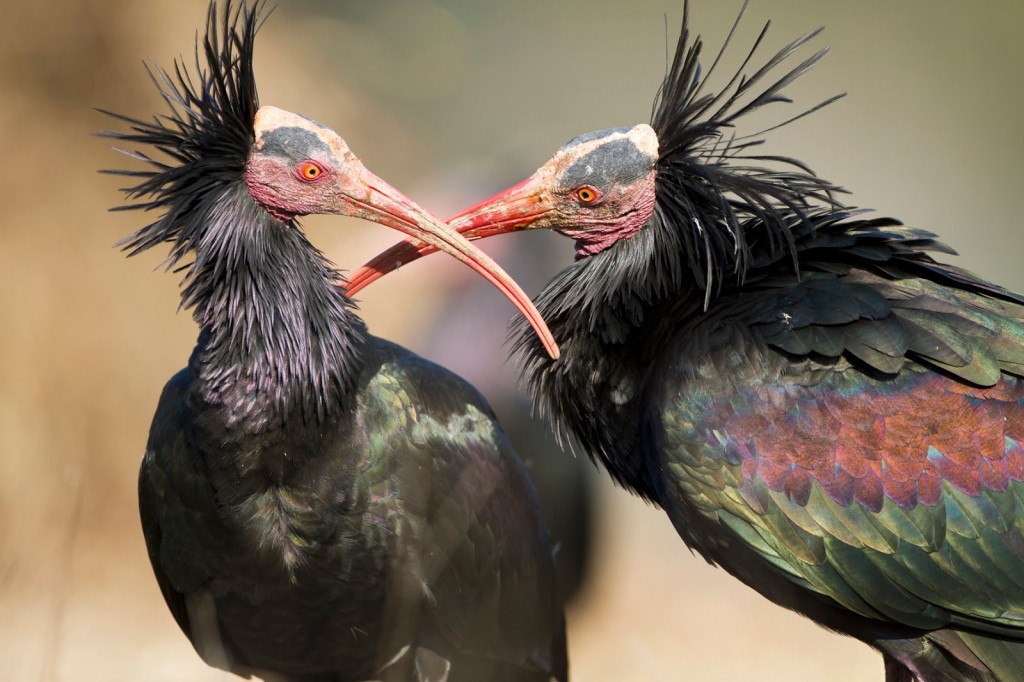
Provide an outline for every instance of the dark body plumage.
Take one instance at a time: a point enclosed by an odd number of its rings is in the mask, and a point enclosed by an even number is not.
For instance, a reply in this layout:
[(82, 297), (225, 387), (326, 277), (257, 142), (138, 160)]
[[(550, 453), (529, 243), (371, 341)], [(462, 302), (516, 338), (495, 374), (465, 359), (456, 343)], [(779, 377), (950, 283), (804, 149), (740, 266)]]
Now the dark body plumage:
[[(565, 680), (564, 636), (554, 591), (550, 550), (531, 484), (482, 397), (451, 373), (385, 341), (367, 336), (361, 347), (360, 371), (347, 401), (322, 421), (289, 421), (287, 426), (255, 432), (230, 426), (224, 406), (203, 397), (206, 382), (201, 379), (202, 341), (188, 367), (168, 383), (160, 400), (140, 474), (140, 510), (156, 576), (176, 620), (207, 662), (242, 674), (272, 672), (303, 680), (420, 679), (404, 669), (409, 665), (427, 666), (421, 679), (437, 679), (428, 653), (416, 662), (416, 646), (426, 649), (451, 662), (450, 680)], [(411, 645), (414, 650), (390, 669), (384, 667)]]
[(547, 530), (530, 480), (483, 397), (457, 376), (393, 344), (369, 335), (337, 283), (338, 275), (289, 218), (272, 215), (245, 189), (251, 149), (260, 148), (269, 155), (303, 143), (317, 124), (270, 133), (254, 147), (253, 121), (258, 109), (252, 74), (252, 49), (260, 8), (225, 7), (222, 22), (211, 4), (201, 75), (156, 76), (173, 114), (150, 123), (122, 117), (134, 131), (106, 135), (160, 149), (178, 163), (167, 165), (136, 154), (156, 170), (121, 173), (143, 178), (129, 193), (151, 199), (128, 207), (162, 209), (162, 217), (125, 240), (132, 253), (169, 241), (171, 266), (191, 254), (182, 296), (202, 329), (189, 364), (166, 385), (157, 408), (139, 478), (140, 509), (146, 542), (160, 588), (178, 624), (207, 663), (238, 673), (293, 680), (545, 681), (567, 679), (564, 625)]
[[(655, 210), (640, 232), (561, 271), (536, 301), (562, 349), (561, 361), (551, 363), (523, 329), (517, 335), (535, 401), (621, 484), (665, 509), (686, 544), (771, 600), (882, 650), (889, 680), (1024, 680), (1024, 380), (1024, 298), (929, 257), (928, 251), (949, 251), (929, 234), (889, 219), (863, 220), (832, 198), (837, 189), (796, 167), (776, 172), (745, 164), (746, 141), (728, 139), (737, 99), (700, 96), (699, 44), (688, 46), (685, 29), (652, 123), (660, 141)], [(820, 54), (789, 73), (794, 78), (816, 61)], [(756, 106), (777, 99), (770, 91)]]
[[(664, 507), (687, 545), (774, 601), (876, 646), (922, 679), (1018, 679), (1024, 664), (1024, 386), (1018, 378), (1024, 356), (1024, 305), (979, 280), (943, 277), (941, 266), (924, 266), (912, 231), (857, 221), (833, 223), (834, 236), (797, 241), (801, 278), (785, 263), (750, 272), (742, 289), (716, 297), (706, 312), (700, 292), (641, 302), (631, 297), (620, 308), (586, 296), (587, 274), (631, 250), (626, 243), (572, 266), (547, 287), (537, 303), (563, 349), (562, 361), (553, 365), (527, 349), (528, 374), (538, 402), (625, 486)], [(957, 375), (987, 371), (988, 380), (979, 386)]]
[[(821, 59), (823, 50), (791, 68), (781, 66), (818, 31), (792, 42), (762, 65), (749, 68), (764, 31), (738, 71), (716, 95), (706, 85), (720, 58), (702, 75), (699, 37), (691, 45), (685, 19), (677, 50), (655, 105), (652, 124), (592, 132), (568, 142), (530, 178), (448, 221), (469, 239), (536, 227), (554, 229), (576, 240), (577, 261), (549, 282), (536, 302), (561, 347), (561, 360), (552, 363), (523, 326), (513, 332), (536, 403), (619, 483), (665, 509), (686, 544), (771, 600), (882, 650), (888, 680), (1024, 680), (1024, 298), (931, 258), (929, 252), (950, 252), (930, 233), (885, 218), (869, 220), (837, 199), (841, 191), (793, 159), (753, 154), (761, 138), (735, 132), (736, 121), (751, 111), (786, 100), (784, 88)], [(353, 290), (432, 249), (406, 242), (384, 253), (353, 277)]]

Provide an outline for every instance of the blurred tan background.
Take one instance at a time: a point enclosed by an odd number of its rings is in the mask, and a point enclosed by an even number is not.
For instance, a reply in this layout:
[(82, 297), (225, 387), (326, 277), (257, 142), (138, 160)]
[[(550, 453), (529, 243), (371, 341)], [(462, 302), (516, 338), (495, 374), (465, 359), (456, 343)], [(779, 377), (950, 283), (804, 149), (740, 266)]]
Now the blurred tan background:
[[(0, 27), (0, 282), (0, 680), (229, 680), (231, 676), (206, 669), (171, 620), (152, 578), (137, 521), (134, 478), (162, 383), (185, 362), (197, 333), (189, 315), (177, 311), (177, 276), (156, 271), (164, 252), (127, 260), (110, 246), (139, 225), (144, 216), (104, 212), (121, 201), (117, 181), (94, 170), (127, 165), (91, 132), (109, 125), (93, 106), (144, 116), (161, 108), (140, 64), (148, 56), (163, 66), (190, 50), (205, 14), (206, 0), (54, 0), (10, 6)], [(472, 2), (468, 0), (393, 0), (386, 2), (282, 1), (259, 37), (256, 65), (262, 101), (304, 113), (337, 128), (370, 168), (443, 217), (527, 175), (569, 137), (594, 129), (645, 121), (683, 12), (681, 0)], [(736, 44), (744, 50), (766, 17), (774, 18), (768, 49), (824, 23), (829, 29), (814, 45), (831, 45), (834, 53), (791, 91), (805, 106), (841, 90), (850, 96), (795, 126), (773, 134), (770, 150), (800, 158), (853, 192), (852, 201), (938, 232), (964, 255), (958, 262), (1016, 290), (1024, 290), (1020, 204), (1024, 185), (1024, 2), (1004, 0), (971, 3), (933, 0), (834, 2), (763, 0), (754, 3)], [(686, 551), (663, 515), (597, 477), (598, 507), (590, 575), (570, 611), (570, 654), (574, 680), (881, 680), (881, 661), (864, 646), (824, 631), (772, 605)], [(456, 265), (432, 258), (364, 292), (361, 309), (374, 332), (406, 344), (468, 377), (496, 402), (514, 389), (514, 369), (505, 363), (504, 325), (512, 306)], [(571, 245), (548, 234), (490, 241), (488, 248), (532, 294), (571, 256)], [(356, 267), (396, 238), (395, 233), (352, 220), (308, 220), (311, 237), (345, 270)], [(741, 3), (695, 0), (691, 23), (715, 51)]]

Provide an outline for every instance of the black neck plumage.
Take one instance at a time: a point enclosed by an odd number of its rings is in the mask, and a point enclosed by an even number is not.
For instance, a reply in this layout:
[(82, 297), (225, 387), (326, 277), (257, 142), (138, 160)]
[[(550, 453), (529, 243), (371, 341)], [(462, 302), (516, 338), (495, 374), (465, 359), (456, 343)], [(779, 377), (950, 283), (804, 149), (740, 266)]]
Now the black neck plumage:
[(257, 206), (242, 186), (227, 189), (210, 211), (182, 296), (184, 305), (194, 306), (194, 316), (202, 330), (192, 365), (202, 383), (204, 400), (224, 407), (232, 422), (244, 428), (259, 430), (283, 423), (286, 418), (306, 422), (319, 421), (343, 407), (359, 369), (366, 328), (352, 310), (350, 301), (335, 284), (339, 276), (293, 223), (282, 223)]

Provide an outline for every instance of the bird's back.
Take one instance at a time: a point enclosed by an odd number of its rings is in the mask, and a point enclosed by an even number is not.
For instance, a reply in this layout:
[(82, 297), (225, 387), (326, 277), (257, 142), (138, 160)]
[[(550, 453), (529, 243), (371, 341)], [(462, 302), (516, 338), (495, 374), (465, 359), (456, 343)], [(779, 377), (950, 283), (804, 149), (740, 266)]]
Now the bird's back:
[(448, 372), (392, 344), (371, 338), (351, 408), (322, 423), (269, 430), (258, 437), (236, 438), (219, 408), (201, 401), (191, 369), (184, 369), (164, 388), (140, 474), (140, 506), (147, 543), (161, 589), (178, 622), (207, 662), (242, 673), (270, 671), (300, 679), (417, 679), (409, 668), (451, 667), (447, 679), (545, 680), (565, 678), (564, 623), (555, 589), (549, 537), (529, 479), (484, 400), (470, 386)]

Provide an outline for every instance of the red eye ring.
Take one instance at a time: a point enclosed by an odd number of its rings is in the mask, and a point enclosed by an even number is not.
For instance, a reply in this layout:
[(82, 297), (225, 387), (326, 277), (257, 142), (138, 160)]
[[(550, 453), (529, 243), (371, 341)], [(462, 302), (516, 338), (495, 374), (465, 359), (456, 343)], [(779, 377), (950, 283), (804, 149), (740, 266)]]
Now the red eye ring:
[(597, 201), (600, 197), (600, 192), (595, 188), (587, 184), (576, 189), (574, 193), (576, 198), (581, 202), (587, 204), (591, 204)]
[(308, 182), (316, 181), (325, 175), (325, 169), (318, 163), (314, 161), (308, 160), (299, 164), (296, 170), (298, 177), (302, 180)]

